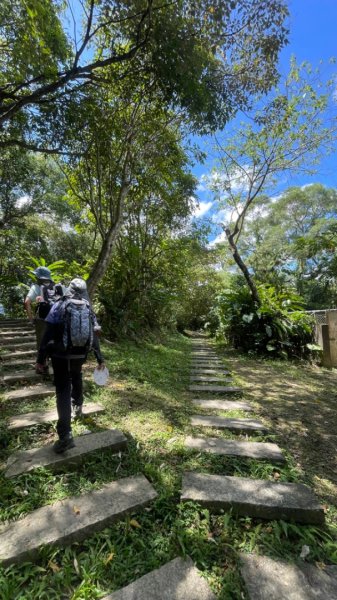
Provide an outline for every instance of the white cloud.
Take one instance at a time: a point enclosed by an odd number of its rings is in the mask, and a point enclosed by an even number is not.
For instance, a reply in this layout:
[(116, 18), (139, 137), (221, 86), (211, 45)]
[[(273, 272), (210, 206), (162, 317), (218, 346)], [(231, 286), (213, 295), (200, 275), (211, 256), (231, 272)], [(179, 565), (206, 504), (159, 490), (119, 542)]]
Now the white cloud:
[(226, 241), (226, 235), (224, 231), (223, 231), (214, 238), (208, 245), (209, 248), (213, 248), (217, 245)]
[(193, 213), (193, 217), (198, 218), (200, 218), (208, 212), (211, 208), (213, 204), (213, 202), (199, 202), (194, 198), (192, 199)]
[(17, 208), (21, 208), (30, 204), (32, 200), (30, 196), (26, 195), (24, 195), (16, 200), (16, 204), (15, 202)]

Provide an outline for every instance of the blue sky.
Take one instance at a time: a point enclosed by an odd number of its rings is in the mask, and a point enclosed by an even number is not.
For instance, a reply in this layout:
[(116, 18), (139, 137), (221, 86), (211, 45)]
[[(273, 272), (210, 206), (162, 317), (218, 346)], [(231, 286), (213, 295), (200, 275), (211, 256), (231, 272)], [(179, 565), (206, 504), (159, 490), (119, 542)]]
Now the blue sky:
[[(337, 0), (289, 0), (288, 4), (290, 13), (289, 22), (289, 43), (281, 53), (279, 64), (279, 70), (281, 74), (286, 74), (289, 68), (290, 56), (295, 55), (298, 62), (307, 61), (316, 67), (323, 59), (322, 75), (325, 80), (337, 76), (337, 65), (329, 64), (329, 59), (337, 56), (337, 37), (336, 33), (337, 15)], [(285, 188), (291, 185), (303, 185), (313, 182), (319, 182), (331, 187), (337, 187), (337, 149), (335, 154), (323, 158), (321, 163), (317, 168), (317, 174), (310, 176), (305, 174), (288, 179)], [(198, 197), (200, 204), (200, 210), (205, 210), (212, 200), (211, 193), (199, 190)], [(207, 173), (210, 167), (210, 163), (203, 165), (196, 165), (192, 171), (198, 179)], [(215, 209), (214, 205), (209, 212), (204, 212), (202, 216), (209, 217)], [(208, 140), (199, 140), (202, 147)]]

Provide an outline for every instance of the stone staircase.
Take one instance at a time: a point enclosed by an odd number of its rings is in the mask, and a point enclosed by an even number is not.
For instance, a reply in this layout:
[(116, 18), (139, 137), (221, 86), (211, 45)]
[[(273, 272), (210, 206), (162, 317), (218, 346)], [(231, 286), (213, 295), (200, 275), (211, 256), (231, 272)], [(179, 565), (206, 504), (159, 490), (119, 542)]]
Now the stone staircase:
[[(142, 473), (105, 484), (99, 489), (44, 506), (19, 519), (8, 524), (0, 530), (0, 561), (3, 566), (38, 559), (40, 550), (45, 546), (58, 547), (81, 541), (119, 520), (148, 506), (158, 496), (155, 490)], [(182, 479), (181, 502), (193, 501), (214, 511), (231, 509), (239, 515), (268, 519), (293, 519), (300, 523), (324, 524), (324, 512), (311, 490), (302, 484), (285, 483), (192, 472), (185, 472)], [(194, 340), (191, 380), (190, 391), (197, 393), (192, 402), (195, 407), (212, 413), (192, 415), (191, 426), (199, 429), (204, 427), (240, 433), (265, 435), (267, 427), (255, 418), (227, 418), (218, 416), (213, 412), (237, 410), (249, 413), (253, 412), (253, 406), (241, 399), (237, 399), (242, 390), (231, 382), (229, 370), (225, 368), (221, 360), (205, 341)], [(337, 568), (323, 574), (313, 567), (305, 573), (297, 567), (262, 557), (245, 555), (240, 558), (240, 570), (251, 600), (324, 600), (337, 599)], [(35, 343), (25, 322), (18, 320), (6, 321), (0, 320), (0, 332), (2, 403), (54, 396), (53, 386), (34, 377)], [(206, 581), (190, 559), (176, 558), (121, 589), (103, 598), (103, 600), (217, 600)], [(127, 439), (121, 431), (109, 429), (104, 431), (75, 437), (76, 446), (63, 455), (54, 454), (50, 444), (15, 453), (8, 460), (4, 474), (5, 478), (14, 478), (41, 468), (64, 471), (74, 467), (94, 451), (114, 452), (127, 451)], [(252, 458), (282, 463), (285, 459), (280, 448), (274, 443), (227, 439), (218, 436), (186, 437), (184, 446), (196, 451), (228, 456)], [(56, 409), (42, 410), (12, 416), (7, 423), (7, 430), (13, 433), (55, 421), (57, 417)], [(83, 406), (85, 416), (101, 412), (105, 409), (99, 404), (88, 404)], [(16, 387), (8, 392), (9, 385)]]
[[(292, 520), (304, 524), (324, 525), (324, 510), (310, 488), (307, 485), (193, 472), (185, 472), (182, 481), (181, 502), (194, 501), (216, 513), (231, 510), (238, 515), (252, 518)], [(241, 389), (237, 386), (228, 384), (229, 371), (205, 339), (193, 338), (192, 343), (193, 347), (191, 371), (191, 381), (199, 383), (188, 386), (191, 392), (197, 392), (198, 397), (191, 401), (196, 406), (213, 412), (206, 415), (192, 415), (191, 420), (192, 427), (204, 427), (231, 432), (265, 434), (268, 430), (264, 424), (254, 419), (215, 416), (214, 411), (240, 410), (251, 413), (253, 409), (248, 403), (234, 399), (228, 400), (230, 394), (240, 395)], [(305, 573), (306, 564), (300, 568), (261, 556), (243, 555), (240, 564), (241, 575), (244, 580), (251, 600), (320, 600), (337, 600), (337, 567), (331, 568), (329, 572), (322, 574), (318, 568), (309, 565)], [(229, 456), (251, 458), (279, 463), (286, 462), (281, 449), (275, 444), (266, 442), (240, 441), (218, 437), (205, 437), (188, 436), (185, 440), (185, 446), (196, 451)]]
[[(57, 502), (49, 506), (44, 506), (2, 528), (0, 532), (0, 562), (4, 565), (37, 559), (40, 548), (47, 546), (60, 546), (82, 540), (93, 533), (100, 530), (131, 512), (139, 511), (156, 498), (157, 493), (147, 479), (141, 474), (137, 476), (124, 478), (107, 484), (98, 490)], [(14, 384), (16, 388), (3, 394), (3, 403), (52, 396), (55, 392), (53, 385), (41, 383), (41, 377), (36, 376), (32, 367), (30, 372), (26, 368), (34, 365), (36, 352), (35, 340), (25, 322), (20, 320), (6, 321), (0, 320), (0, 341), (1, 383), (4, 388)], [(4, 474), (5, 478), (13, 478), (41, 467), (56, 470), (67, 470), (77, 465), (90, 454), (97, 451), (115, 453), (127, 450), (127, 440), (123, 433), (117, 430), (111, 429), (74, 438), (76, 446), (62, 455), (56, 455), (52, 450), (52, 444), (17, 452), (8, 459)], [(58, 415), (55, 409), (16, 415), (7, 421), (8, 431), (16, 431), (56, 420)], [(87, 404), (84, 408), (84, 415), (98, 413), (104, 409), (101, 405)], [(31, 381), (39, 381), (38, 385), (28, 386), (24, 385)], [(79, 504), (80, 510), (73, 510)]]

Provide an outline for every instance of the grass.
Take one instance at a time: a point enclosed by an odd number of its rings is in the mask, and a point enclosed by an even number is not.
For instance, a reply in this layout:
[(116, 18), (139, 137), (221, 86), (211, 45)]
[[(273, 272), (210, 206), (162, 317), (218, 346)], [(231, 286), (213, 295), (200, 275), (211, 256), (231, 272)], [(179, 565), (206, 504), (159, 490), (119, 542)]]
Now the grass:
[[(5, 524), (10, 520), (19, 518), (44, 505), (98, 488), (107, 482), (143, 472), (158, 492), (158, 498), (144, 510), (128, 516), (116, 524), (82, 542), (60, 549), (43, 548), (37, 562), (0, 569), (0, 600), (6, 600), (67, 600), (95, 600), (120, 588), (177, 556), (190, 556), (206, 578), (219, 600), (241, 600), (247, 597), (237, 566), (240, 552), (257, 552), (297, 562), (303, 545), (310, 546), (309, 562), (337, 564), (335, 509), (333, 505), (326, 505), (327, 527), (320, 528), (276, 521), (262, 521), (237, 517), (230, 512), (215, 515), (193, 503), (179, 504), (182, 471), (187, 470), (286, 481), (300, 481), (308, 483), (306, 473), (288, 452), (286, 464), (279, 467), (269, 462), (218, 456), (194, 452), (184, 448), (184, 437), (192, 433), (189, 416), (199, 410), (191, 404), (192, 395), (188, 393), (190, 340), (177, 335), (138, 345), (128, 342), (105, 346), (104, 352), (110, 372), (110, 383), (108, 388), (96, 388), (89, 376), (94, 366), (89, 366), (85, 393), (87, 400), (103, 402), (106, 411), (75, 425), (75, 435), (85, 430), (98, 431), (110, 427), (121, 429), (128, 438), (128, 450), (120, 455), (97, 452), (76, 470), (56, 474), (44, 468), (8, 481), (2, 475), (0, 479), (0, 520)], [(13, 451), (45, 444), (55, 438), (55, 426), (47, 425), (9, 435), (0, 455), (3, 462)], [(2, 405), (5, 418), (13, 414), (53, 406), (54, 400), (37, 400), (22, 404), (13, 401)], [(211, 429), (193, 428), (193, 433), (239, 439), (247, 437)], [(253, 435), (250, 440), (280, 441), (275, 435)], [(254, 416), (239, 411), (232, 411), (225, 416)], [(300, 366), (296, 377), (301, 380)]]

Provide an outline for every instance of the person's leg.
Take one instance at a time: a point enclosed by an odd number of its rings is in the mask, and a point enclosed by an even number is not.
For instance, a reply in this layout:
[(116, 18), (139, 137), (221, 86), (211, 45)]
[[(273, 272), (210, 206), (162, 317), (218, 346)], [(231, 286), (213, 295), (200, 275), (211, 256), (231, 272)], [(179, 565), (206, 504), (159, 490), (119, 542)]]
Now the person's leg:
[(82, 416), (83, 394), (82, 366), (84, 362), (84, 359), (71, 360), (71, 397), (74, 416), (78, 418)]
[(36, 340), (37, 344), (37, 350), (39, 350), (42, 339), (46, 329), (46, 322), (42, 319), (36, 318), (35, 321)]
[(59, 436), (59, 441), (54, 446), (54, 450), (57, 452), (62, 452), (74, 445), (72, 440), (71, 425), (71, 375), (68, 361), (66, 359), (52, 358), (52, 362), (54, 374), (54, 380), (56, 389), (57, 405), (58, 418), (57, 427), (57, 432)]
[[(45, 320), (36, 318), (35, 321), (35, 326), (37, 346), (37, 351), (39, 352), (40, 345), (46, 329), (46, 324)], [(38, 357), (36, 360), (36, 373), (39, 374), (43, 375), (44, 374), (48, 374), (48, 369), (47, 362), (46, 360), (42, 367), (38, 362)]]

